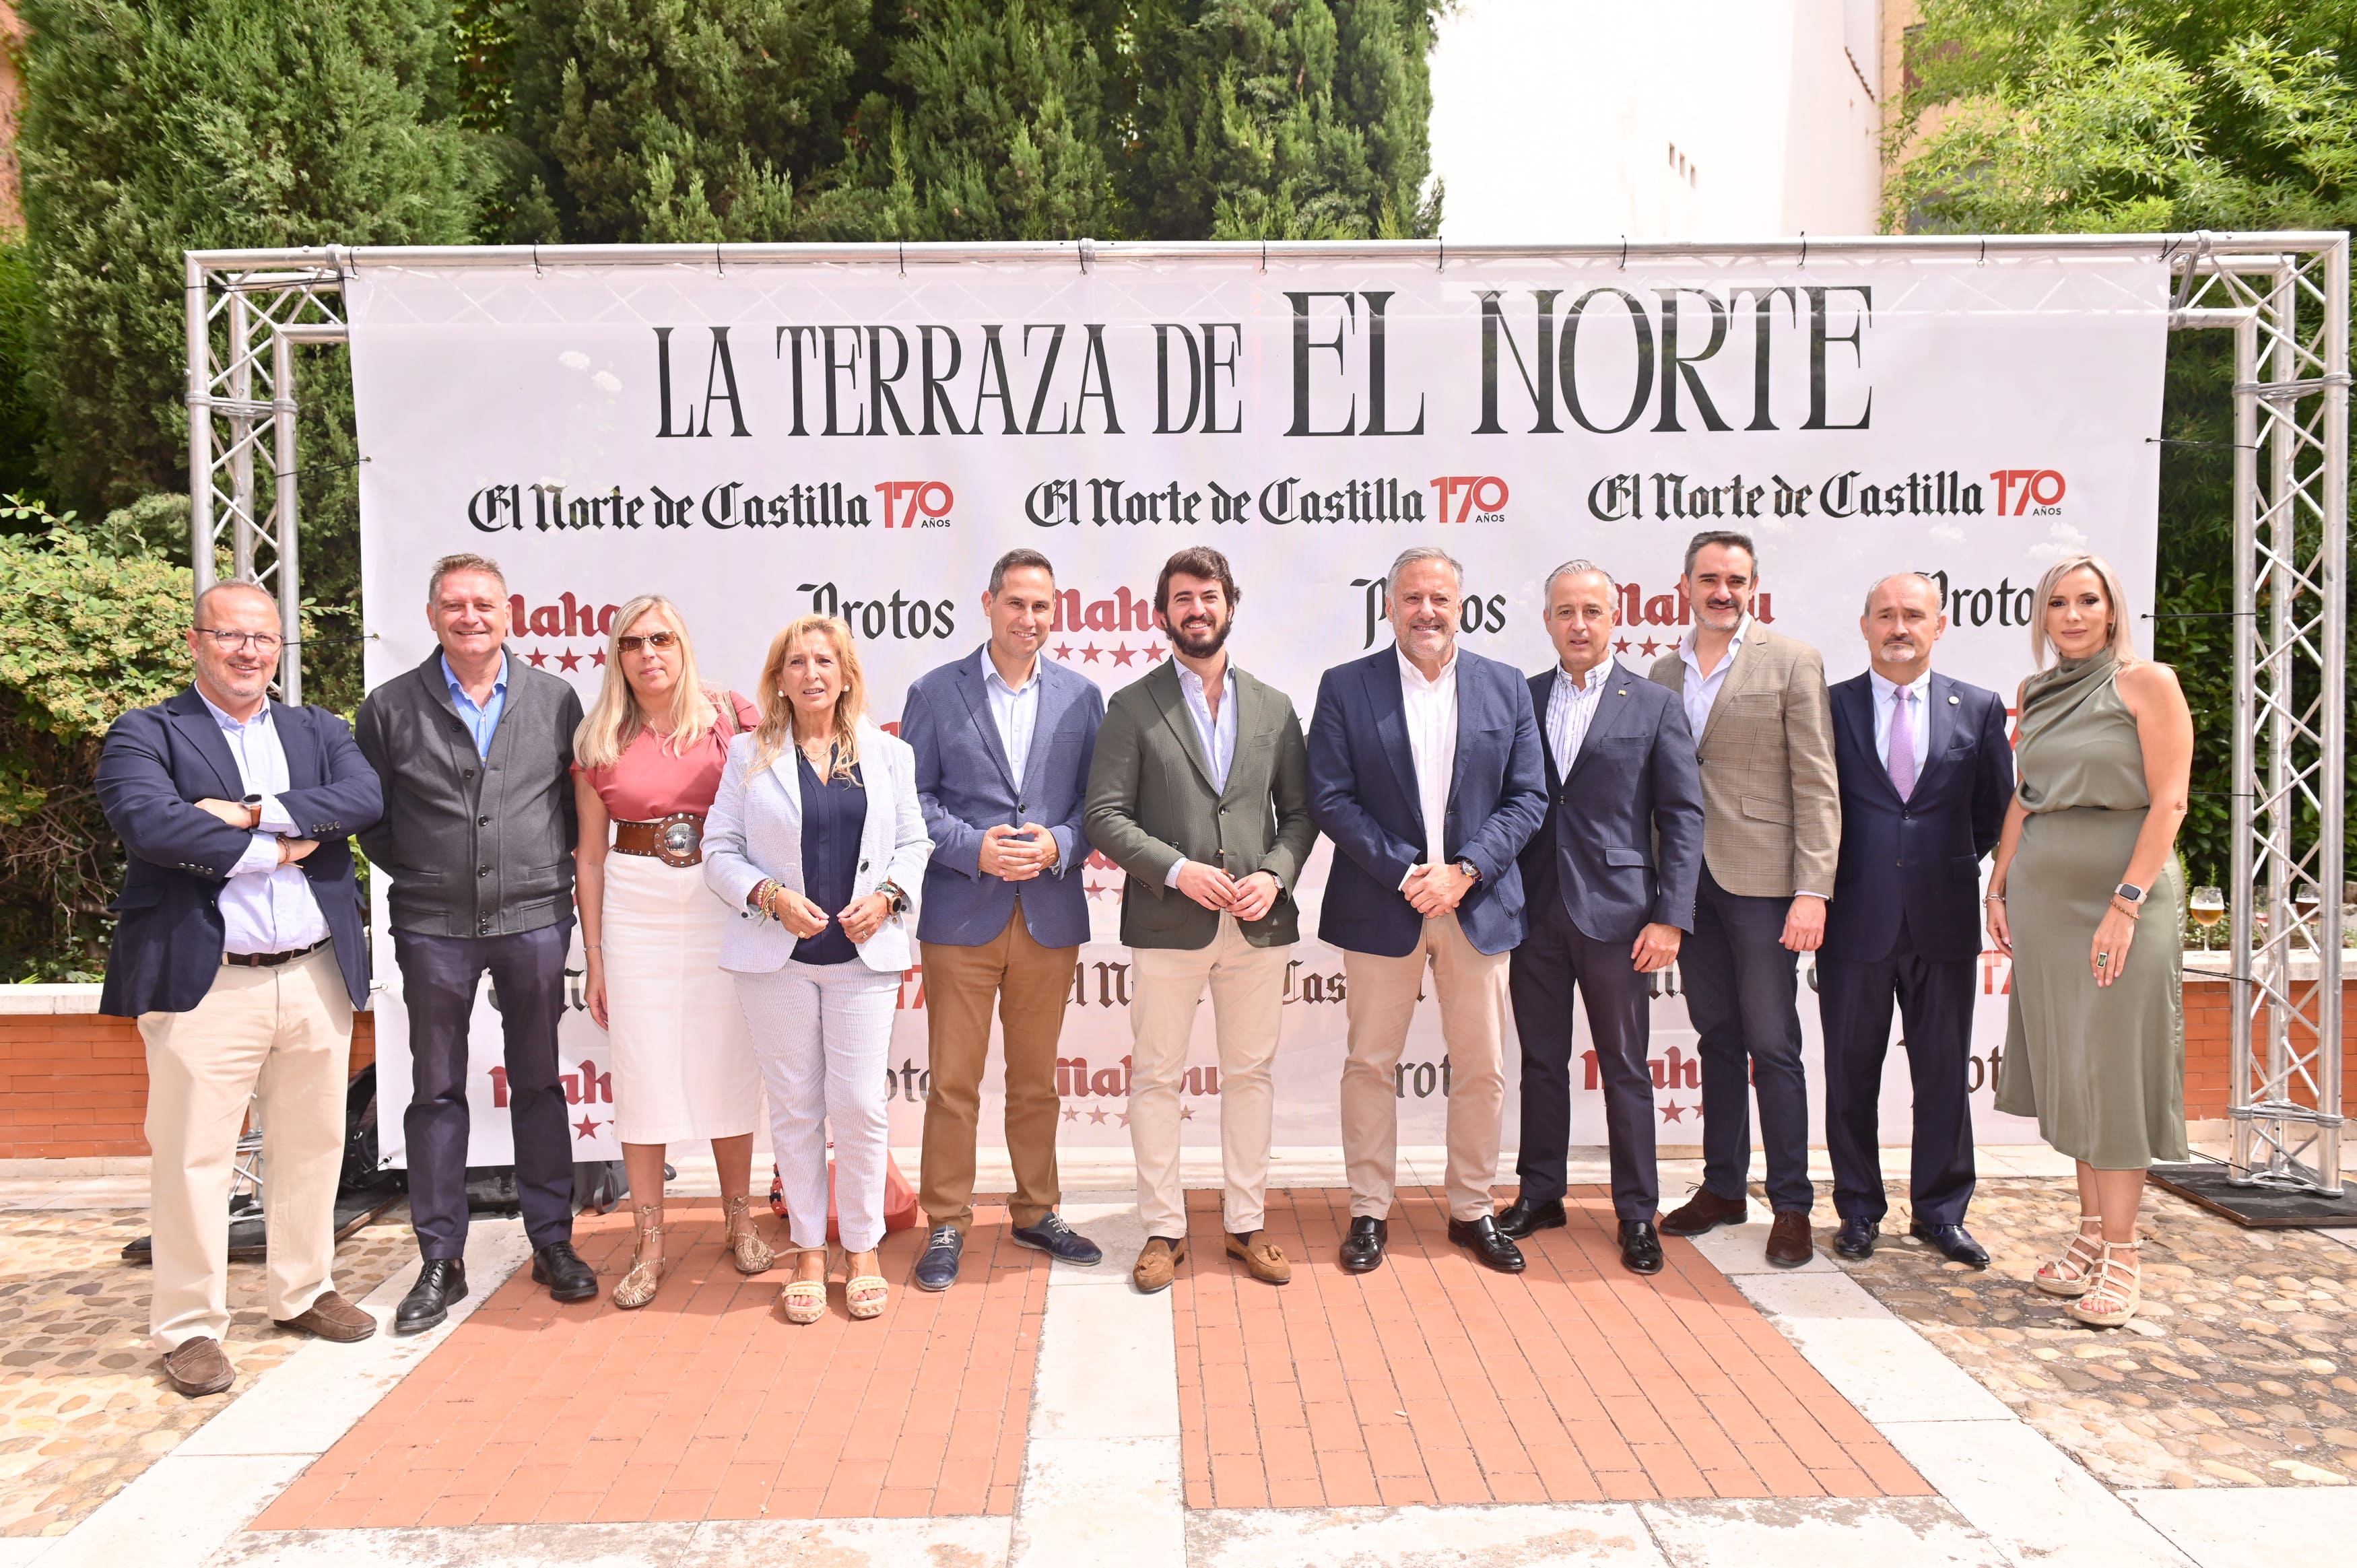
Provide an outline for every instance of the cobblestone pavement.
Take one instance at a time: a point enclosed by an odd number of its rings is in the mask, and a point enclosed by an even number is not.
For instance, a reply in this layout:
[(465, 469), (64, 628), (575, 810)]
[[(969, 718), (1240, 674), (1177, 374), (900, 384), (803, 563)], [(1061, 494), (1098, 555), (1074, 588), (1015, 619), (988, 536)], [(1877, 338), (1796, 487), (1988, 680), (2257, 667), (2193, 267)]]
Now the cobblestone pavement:
[(2039, 1264), (2062, 1251), (2076, 1223), (2075, 1187), (2069, 1180), (2002, 1180), (1979, 1185), (1967, 1226), (1993, 1256), (1986, 1273), (1964, 1269), (1906, 1237), (1902, 1182), (1876, 1257), (1865, 1264), (1841, 1264), (1868, 1292), (1910, 1323), (2041, 1433), (2114, 1487), (2348, 1485), (2357, 1481), (2357, 1251), (2309, 1231), (2244, 1230), (2158, 1188), (2149, 1189), (2142, 1223), (2144, 1309), (2125, 1330), (2090, 1330), (2029, 1283)]
[[(299, 1347), (307, 1337), (276, 1329), (262, 1310), (263, 1266), (232, 1264), (228, 1297), (234, 1316), (227, 1344), (240, 1377), (228, 1394), (191, 1402), (164, 1382), (159, 1358), (147, 1343), (148, 1271), (120, 1262), (119, 1249), (148, 1229), (145, 1209), (0, 1211), (0, 1536), (61, 1535), (249, 1388), (253, 1379)], [(412, 1256), (406, 1205), (398, 1205), (339, 1247), (337, 1288), (350, 1300), (363, 1296)]]

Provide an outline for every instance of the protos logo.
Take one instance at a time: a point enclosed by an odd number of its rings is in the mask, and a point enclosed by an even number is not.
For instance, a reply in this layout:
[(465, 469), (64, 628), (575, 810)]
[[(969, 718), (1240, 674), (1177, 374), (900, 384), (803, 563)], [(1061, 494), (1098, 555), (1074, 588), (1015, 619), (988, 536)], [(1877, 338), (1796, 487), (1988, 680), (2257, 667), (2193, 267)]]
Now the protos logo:
[(1998, 516), (2058, 515), (2066, 489), (2064, 476), (2055, 469), (2009, 469), (1992, 471), (1988, 477), (1996, 486)]
[(883, 499), (883, 526), (887, 528), (948, 528), (954, 496), (949, 485), (936, 480), (904, 480), (881, 483), (872, 487)]
[[(1437, 496), (1437, 521), (1443, 522), (1491, 521), (1502, 520), (1510, 491), (1504, 480), (1497, 476), (1456, 476), (1437, 477), (1427, 481)], [(1449, 513), (1452, 500), (1458, 505), (1454, 517)]]

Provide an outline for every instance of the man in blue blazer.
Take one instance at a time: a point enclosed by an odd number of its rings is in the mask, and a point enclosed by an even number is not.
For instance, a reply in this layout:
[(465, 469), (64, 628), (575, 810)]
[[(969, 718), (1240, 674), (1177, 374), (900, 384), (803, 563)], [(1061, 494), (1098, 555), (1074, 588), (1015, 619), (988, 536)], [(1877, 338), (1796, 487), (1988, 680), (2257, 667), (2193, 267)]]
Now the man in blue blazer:
[(2003, 698), (1931, 671), (1932, 646), (1947, 627), (1937, 585), (1913, 572), (1882, 578), (1869, 591), (1860, 625), (1871, 657), (1869, 671), (1829, 689), (1843, 822), (1836, 878), (1817, 968), (1825, 1057), (1826, 1128), (1839, 1219), (1835, 1252), (1852, 1261), (1870, 1257), (1887, 1206), (1878, 1159), (1878, 1103), (1895, 1002), (1901, 1017), (1914, 1095), (1910, 1231), (1957, 1262), (1986, 1268), (1990, 1259), (1962, 1224), (1975, 1182), (1967, 1078), (1979, 951), (1979, 862), (1996, 846), (2015, 781)]
[(1652, 980), (1677, 958), (1684, 934), (1692, 929), (1706, 821), (1695, 749), (1682, 704), (1671, 692), (1614, 663), (1609, 653), (1617, 620), (1618, 585), (1595, 564), (1575, 559), (1551, 573), (1544, 590), (1545, 624), (1559, 661), (1529, 681), (1545, 746), (1547, 817), (1521, 856), (1531, 931), (1512, 957), (1509, 980), (1522, 1055), (1519, 1195), (1496, 1221), (1510, 1239), (1565, 1225), (1574, 990), (1584, 998), (1602, 1090), (1622, 1262), (1634, 1273), (1657, 1273), (1664, 1262), (1655, 1226), (1659, 1201), (1655, 1112), (1649, 1056)]
[(1054, 1059), (1079, 948), (1091, 932), (1082, 867), (1090, 850), (1082, 833), (1088, 779), (1105, 703), (1095, 683), (1040, 656), (1057, 617), (1053, 568), (1040, 552), (1018, 548), (996, 561), (981, 604), (990, 630), (985, 647), (919, 679), (904, 701), (900, 734), (916, 753), (917, 788), (935, 850), (924, 879), (918, 931), (925, 984), (930, 1064), (919, 1195), (931, 1230), (913, 1275), (919, 1288), (940, 1292), (953, 1283), (972, 1212), (977, 1119), (995, 999), (1002, 1028), (1006, 1090), (1005, 1133), (1015, 1179), (1011, 1239), (1068, 1262), (1096, 1264), (1102, 1251), (1061, 1220), (1055, 1144), (1060, 1113)]
[(187, 640), (195, 669), (192, 686), (164, 703), (124, 714), (108, 731), (95, 780), (102, 809), (129, 852), (100, 1011), (137, 1020), (146, 1052), (153, 1230), (151, 1328), (171, 1385), (189, 1398), (222, 1391), (235, 1377), (225, 1352), (229, 1211), (235, 1145), (252, 1095), (262, 1087), (268, 1264), (264, 1305), (278, 1325), (339, 1342), (369, 1337), (376, 1322), (332, 1290), (333, 1204), (342, 1163), (350, 1019), (369, 995), (369, 955), (348, 835), (371, 827), (382, 813), (380, 783), (341, 719), (321, 708), (280, 705), (267, 693), (283, 646), (277, 603), (253, 582), (228, 582), (199, 596)]
[(1320, 937), (1345, 952), (1348, 1053), (1340, 1092), (1351, 1221), (1340, 1260), (1354, 1273), (1381, 1266), (1394, 1190), (1397, 1095), (1394, 1076), (1428, 969), (1433, 972), (1451, 1079), (1448, 1114), (1448, 1236), (1489, 1267), (1513, 1273), (1525, 1266), (1518, 1247), (1495, 1229), (1492, 1194), (1501, 1134), (1508, 954), (1524, 937), (1523, 896), (1517, 857), (1545, 813), (1544, 764), (1529, 689), (1514, 668), (1458, 648), (1462, 567), (1439, 548), (1405, 550), (1387, 574), (1386, 598), (1395, 645), (1324, 673), (1308, 739), (1311, 817), (1336, 843), (1320, 917)]

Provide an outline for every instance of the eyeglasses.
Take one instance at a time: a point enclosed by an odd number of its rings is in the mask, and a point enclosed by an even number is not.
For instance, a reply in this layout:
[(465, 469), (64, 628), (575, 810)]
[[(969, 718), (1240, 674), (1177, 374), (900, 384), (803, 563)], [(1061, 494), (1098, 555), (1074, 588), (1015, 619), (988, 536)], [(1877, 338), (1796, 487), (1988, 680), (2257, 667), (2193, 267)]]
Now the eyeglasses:
[(619, 651), (626, 654), (637, 652), (642, 647), (660, 651), (672, 648), (677, 641), (675, 635), (668, 630), (651, 634), (640, 635), (626, 635), (618, 639), (617, 645)]
[(278, 652), (285, 644), (285, 639), (277, 633), (230, 630), (199, 627), (192, 629), (212, 639), (221, 651), (240, 651), (250, 648), (262, 654), (270, 655)]

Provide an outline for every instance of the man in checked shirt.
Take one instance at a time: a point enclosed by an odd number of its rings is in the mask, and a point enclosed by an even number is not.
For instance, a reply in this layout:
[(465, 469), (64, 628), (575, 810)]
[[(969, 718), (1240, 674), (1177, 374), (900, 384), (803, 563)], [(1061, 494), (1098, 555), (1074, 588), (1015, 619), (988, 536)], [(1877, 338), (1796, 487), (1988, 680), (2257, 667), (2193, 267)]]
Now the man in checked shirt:
[(1654, 1105), (1648, 1061), (1651, 973), (1669, 966), (1691, 927), (1704, 836), (1703, 804), (1692, 734), (1677, 696), (1610, 659), (1619, 596), (1614, 580), (1590, 562), (1573, 559), (1552, 572), (1544, 589), (1545, 625), (1559, 661), (1530, 681), (1546, 752), (1547, 815), (1521, 854), (1530, 929), (1510, 961), (1510, 993), (1522, 1048), (1520, 1193), (1495, 1223), (1511, 1239), (1564, 1225), (1575, 989), (1583, 995), (1603, 1089), (1622, 1262), (1641, 1274), (1659, 1272), (1663, 1259), (1655, 1229), (1658, 1201)]

